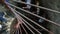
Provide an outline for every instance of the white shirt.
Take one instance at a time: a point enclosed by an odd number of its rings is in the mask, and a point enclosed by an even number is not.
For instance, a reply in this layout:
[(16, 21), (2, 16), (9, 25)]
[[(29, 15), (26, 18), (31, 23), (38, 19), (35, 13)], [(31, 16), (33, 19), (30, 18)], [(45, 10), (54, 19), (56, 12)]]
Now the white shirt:
[(0, 23), (0, 28), (1, 30), (2, 26)]

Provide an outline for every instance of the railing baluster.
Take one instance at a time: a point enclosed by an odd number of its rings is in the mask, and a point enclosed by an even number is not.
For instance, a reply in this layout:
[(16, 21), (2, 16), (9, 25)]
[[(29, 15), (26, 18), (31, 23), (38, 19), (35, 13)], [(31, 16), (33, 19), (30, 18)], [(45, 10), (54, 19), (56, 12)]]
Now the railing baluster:
[[(15, 1), (16, 2), (29, 5), (39, 8), (47, 10), (53, 12), (60, 13), (59, 11), (54, 10), (47, 8), (40, 6), (39, 6), (32, 4), (28, 4), (22, 1)], [(14, 1), (14, 0), (13, 0), (13, 1)]]
[(18, 13), (22, 16), (26, 18), (28, 20), (32, 22), (43, 29), (52, 34), (54, 33), (52, 32), (40, 25), (34, 21), (30, 19), (22, 14), (18, 12), (16, 13)]
[(18, 7), (9, 3), (7, 4), (10, 5), (23, 11), (35, 16), (44, 20), (49, 22), (58, 26), (60, 26), (60, 24), (54, 22), (45, 18), (32, 13), (28, 11)]
[(24, 30), (26, 34), (28, 34), (23, 25), (21, 23), (21, 25)]
[(25, 22), (32, 28), (40, 34), (42, 33), (40, 32), (34, 27), (25, 20), (22, 18), (24, 22)]
[[(52, 34), (54, 33), (45, 28), (37, 23), (24, 15), (18, 12), (16, 10), (10, 7), (11, 6), (15, 7), (16, 8), (21, 10), (34, 16), (38, 17), (39, 18), (43, 19), (51, 23), (57, 25), (57, 26), (60, 26), (60, 24), (56, 23), (52, 21), (32, 13), (28, 11), (18, 7), (14, 5), (7, 2), (5, 2), (9, 8), (9, 9), (11, 9), (11, 10), (15, 15), (16, 18), (17, 18), (18, 22), (22, 27), (23, 28), (26, 34), (28, 34), (27, 31), (25, 29), (22, 24), (24, 24), (28, 28), (28, 30), (30, 30), (33, 34), (35, 34), (32, 30), (31, 28), (32, 28), (40, 34), (42, 33), (38, 31), (37, 29), (30, 24), (25, 20), (21, 16), (22, 16), (28, 20), (34, 23), (35, 24), (43, 29)], [(52, 9), (48, 9), (49, 8), (41, 7), (41, 6), (38, 6), (33, 4), (27, 4), (28, 5), (34, 6), (39, 8), (42, 8), (42, 9), (48, 10), (53, 12), (60, 13), (59, 11), (53, 10)], [(16, 1), (16, 2), (20, 2), (20, 3), (26, 4), (25, 2), (22, 2), (22, 1)], [(20, 29), (20, 34), (22, 34), (21, 27), (19, 28)], [(31, 27), (32, 27), (30, 28), (28, 27), (28, 25)], [(19, 34), (19, 31), (18, 31), (18, 34)], [(26, 22), (25, 24), (24, 22)], [(9, 5), (11, 5), (9, 6)], [(20, 16), (20, 15), (22, 15)], [(24, 20), (22, 21), (22, 20)], [(23, 22), (23, 21), (25, 21)], [(26, 23), (28, 23), (26, 24)], [(16, 12), (15, 11), (16, 11)], [(28, 24), (28, 25), (27, 24)]]

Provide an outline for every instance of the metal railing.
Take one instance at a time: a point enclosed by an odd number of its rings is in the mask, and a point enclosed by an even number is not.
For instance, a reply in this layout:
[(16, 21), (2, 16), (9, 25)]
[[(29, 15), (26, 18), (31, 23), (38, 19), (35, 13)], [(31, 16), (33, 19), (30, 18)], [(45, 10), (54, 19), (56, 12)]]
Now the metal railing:
[[(60, 24), (57, 23), (47, 19), (43, 17), (26, 10), (23, 9), (12, 4), (7, 2), (4, 3), (8, 6), (10, 10), (14, 13), (15, 16), (17, 18), (18, 23), (20, 23), (18, 25), (20, 24), (24, 30), (26, 34), (28, 34), (28, 33), (22, 24), (24, 24), (28, 30), (30, 30), (32, 34), (35, 34), (34, 31), (32, 29), (34, 29), (35, 31), (38, 32), (39, 34), (43, 34), (39, 31), (36, 28), (27, 22), (24, 18), (25, 18), (33, 23), (39, 27), (40, 27), (51, 34), (54, 34), (53, 32), (47, 29), (45, 27), (42, 26), (37, 23), (34, 21), (33, 20), (22, 14), (23, 14), (17, 11), (14, 8), (20, 9), (18, 9), (37, 17), (43, 19), (43, 20), (47, 21), (50, 23), (57, 25), (57, 26), (60, 26)], [(22, 3), (28, 5), (34, 6), (38, 8), (41, 8), (46, 10), (49, 10), (49, 11), (56, 12), (56, 13), (60, 13), (59, 11), (53, 10), (52, 9), (48, 9), (49, 8), (41, 7), (41, 6), (38, 6), (33, 4), (27, 4), (28, 3), (22, 2), (22, 1), (14, 1), (14, 2), (19, 2), (19, 3)], [(19, 26), (20, 32), (22, 34), (21, 28)], [(12, 5), (14, 8), (11, 7)], [(19, 34), (19, 31), (18, 31), (18, 34)], [(31, 27), (30, 29), (29, 26)], [(23, 19), (22, 17), (24, 17)], [(21, 16), (23, 16), (21, 17)], [(30, 25), (28, 26), (28, 25)], [(31, 28), (33, 28), (31, 29)], [(27, 24), (28, 24), (28, 25)]]

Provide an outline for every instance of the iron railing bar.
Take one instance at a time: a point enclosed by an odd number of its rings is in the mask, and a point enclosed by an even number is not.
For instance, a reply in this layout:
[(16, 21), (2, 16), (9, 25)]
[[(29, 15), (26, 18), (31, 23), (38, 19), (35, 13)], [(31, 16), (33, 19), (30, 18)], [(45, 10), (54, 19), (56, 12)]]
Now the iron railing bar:
[[(40, 25), (40, 27), (41, 27), (41, 26)], [(47, 31), (48, 31), (48, 30), (47, 29)]]
[[(40, 33), (38, 30), (29, 24), (27, 23), (29, 25), (39, 33)], [(28, 21), (23, 20), (26, 22)], [(19, 17), (20, 17), (20, 16), (16, 15)], [(22, 18), (23, 17), (21, 17), (21, 18)]]
[(53, 33), (42, 26), (32, 20), (20, 13), (16, 11), (17, 13), (24, 17), (28, 20), (34, 23), (35, 24), (48, 32)]
[[(34, 34), (35, 34), (27, 25), (23, 22), (24, 25)], [(18, 14), (16, 15), (21, 18), (18, 19), (22, 18), (18, 15)]]
[[(27, 31), (24, 28), (22, 24), (20, 24), (22, 27), (24, 29), (25, 33), (27, 34)], [(19, 18), (17, 17), (19, 19)], [(18, 16), (18, 15), (17, 15)], [(20, 22), (20, 21), (19, 22)], [(21, 31), (20, 31), (21, 32)]]
[(21, 25), (24, 30), (26, 34), (28, 34), (23, 25), (21, 23)]
[(25, 20), (23, 18), (23, 22), (24, 21), (32, 28), (40, 34), (42, 33), (40, 32), (34, 27)]
[[(18, 29), (20, 30), (20, 34), (22, 34), (21, 28), (20, 24)], [(16, 17), (18, 21), (19, 24), (20, 21), (18, 17)]]
[(35, 30), (40, 34), (42, 33), (40, 32), (34, 27), (30, 24), (24, 19), (21, 17), (23, 21), (27, 23), (29, 26)]
[[(24, 25), (34, 34), (34, 32), (23, 22)], [(19, 17), (20, 17), (21, 16), (16, 15)], [(20, 19), (21, 18), (19, 18), (19, 19)]]
[[(32, 28), (38, 32), (40, 34), (42, 33), (38, 31), (38, 30), (29, 24), (28, 23), (27, 21), (26, 21), (21, 17), (29, 26), (31, 26), (31, 28)], [(20, 17), (19, 15), (18, 17)]]
[[(27, 25), (23, 23), (30, 31), (34, 34), (34, 33)], [(17, 13), (16, 15), (20, 17)], [(20, 19), (20, 18), (19, 17), (19, 19)]]
[[(34, 32), (23, 22), (24, 25), (34, 34)], [(16, 15), (21, 18), (18, 19), (22, 18), (17, 14)]]
[(22, 34), (21, 26), (19, 27), (20, 31), (20, 34)]
[[(40, 8), (51, 11), (52, 12), (60, 13), (59, 11), (56, 10), (52, 10), (53, 9), (46, 8), (41, 6), (38, 6), (33, 4), (29, 4), (22, 1), (15, 1), (15, 2), (19, 2), (19, 3), (27, 4), (28, 5), (34, 6), (38, 8)], [(14, 0), (13, 0), (14, 1)]]
[[(20, 23), (21, 24), (20, 19), (18, 18), (17, 13), (13, 12), (15, 14), (15, 16), (17, 19), (19, 24)], [(19, 27), (20, 30), (20, 34), (22, 34), (21, 28)], [(20, 25), (19, 26), (20, 26)]]
[[(18, 15), (16, 14), (18, 17), (20, 17)], [(12, 10), (14, 11), (13, 8)], [(21, 15), (20, 12), (19, 14)], [(21, 18), (19, 18), (19, 19), (20, 19)], [(28, 18), (27, 17), (27, 19), (28, 19)], [(34, 23), (34, 22), (33, 21), (33, 23)]]
[[(8, 6), (11, 10), (15, 15), (15, 16), (18, 20), (17, 14), (13, 11), (15, 10), (12, 10), (13, 9), (9, 6)], [(21, 28), (20, 30), (20, 34), (22, 34)], [(19, 23), (19, 20), (18, 21)]]
[(35, 34), (24, 22), (23, 24), (34, 34)]
[[(14, 12), (14, 13), (18, 19), (18, 15)], [(14, 11), (12, 8), (11, 9)]]
[[(6, 4), (11, 11), (16, 15), (15, 17), (18, 19), (17, 15), (16, 14), (14, 11), (15, 10), (11, 10), (13, 9), (8, 5)], [(20, 30), (20, 34), (22, 34), (21, 28)], [(19, 20), (18, 21), (19, 23)]]
[[(35, 34), (27, 25), (23, 23), (33, 34)], [(9, 6), (8, 6), (14, 14), (17, 15), (15, 12), (13, 12), (14, 10)], [(17, 17), (18, 16), (16, 16), (16, 17)]]
[(6, 3), (12, 6), (21, 10), (28, 13), (37, 17), (45, 20), (49, 22), (58, 26), (60, 26), (60, 24), (54, 22), (45, 18), (40, 16), (28, 11), (18, 7), (9, 3)]

